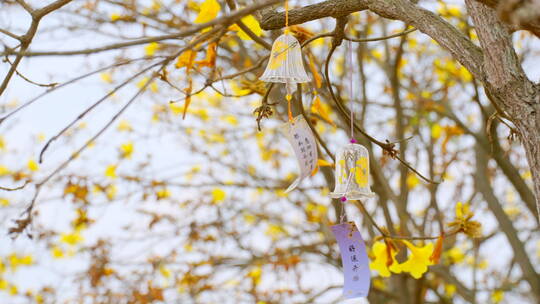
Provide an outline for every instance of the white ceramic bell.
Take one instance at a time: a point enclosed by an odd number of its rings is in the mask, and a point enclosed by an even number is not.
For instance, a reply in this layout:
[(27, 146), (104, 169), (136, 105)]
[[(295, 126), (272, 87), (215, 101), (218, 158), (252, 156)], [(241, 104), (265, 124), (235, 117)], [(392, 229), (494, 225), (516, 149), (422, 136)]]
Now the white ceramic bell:
[(330, 193), (330, 197), (335, 198), (341, 198), (345, 197), (348, 200), (358, 200), (373, 197), (374, 195), (369, 186), (369, 155), (368, 151), (364, 146), (354, 143), (350, 143), (337, 150), (336, 157), (335, 186), (334, 191)]
[(265, 71), (260, 78), (262, 81), (269, 82), (285, 83), (289, 85), (297, 83), (302, 83), (311, 81), (304, 68), (300, 43), (294, 36), (289, 33), (285, 33), (278, 37), (274, 42), (268, 63)]

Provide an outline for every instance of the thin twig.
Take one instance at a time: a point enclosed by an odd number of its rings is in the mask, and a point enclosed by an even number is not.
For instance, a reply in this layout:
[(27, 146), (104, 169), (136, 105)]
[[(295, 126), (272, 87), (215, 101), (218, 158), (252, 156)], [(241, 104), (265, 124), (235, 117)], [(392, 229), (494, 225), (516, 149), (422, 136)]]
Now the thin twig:
[[(400, 157), (395, 149), (395, 144), (389, 142), (385, 143), (379, 141), (370, 135), (361, 128), (355, 123), (353, 123), (354, 129), (359, 132), (363, 135), (369, 140), (377, 145), (382, 149), (388, 153), (391, 157), (398, 160), (402, 164), (406, 167), (412, 171), (426, 182), (436, 184), (441, 183), (432, 180), (426, 177), (410, 165)], [(341, 114), (348, 119), (349, 114), (343, 104), (339, 100), (336, 96), (331, 85), (329, 77), (329, 66), (332, 56), (334, 52), (338, 45), (333, 45), (330, 50), (328, 55), (326, 59), (324, 73), (327, 86), (331, 96)]]
[(56, 140), (61, 136), (70, 128), (77, 122), (83, 118), (95, 108), (117, 92), (118, 91), (137, 77), (145, 73), (156, 65), (151, 65), (145, 68), (128, 78), (93, 104), (82, 112), (66, 126), (55, 135), (48, 140), (40, 152), (39, 157), (39, 163), (42, 163), (43, 159), (43, 155), (50, 145), (50, 144)]
[[(24, 80), (29, 83), (37, 86), (44, 87), (53, 87), (59, 84), (57, 83), (42, 84), (31, 80), (25, 76), (16, 69), (15, 68), (15, 73)], [(11, 65), (12, 63), (6, 55), (5, 60)]]
[(88, 77), (107, 70), (113, 68), (132, 63), (133, 62), (141, 60), (151, 60), (159, 57), (150, 58), (146, 57), (142, 57), (140, 58), (132, 59), (113, 64), (99, 69), (79, 76), (67, 81), (63, 83), (50, 88), (42, 93), (33, 98), (12, 111), (1, 118), (0, 119), (0, 125), (7, 119), (21, 110), (25, 108), (41, 98), (46, 95), (56, 90), (71, 84)]
[[(384, 238), (399, 240), (434, 240), (439, 238), (439, 236), (424, 236), (420, 237), (410, 236), (400, 236), (388, 234), (383, 228), (379, 226), (369, 212), (365, 208), (362, 202), (357, 200), (351, 200), (351, 202), (359, 208), (370, 221), (372, 224), (382, 236)], [(449, 236), (457, 234), (459, 230), (455, 230), (447, 233), (441, 230), (441, 235)]]
[(333, 154), (327, 146), (328, 145), (324, 142), (311, 122), (305, 111), (303, 103), (301, 97), (301, 84), (298, 84), (297, 87), (299, 103), (300, 110), (302, 115), (319, 143), (323, 148), (327, 154), (332, 160), (334, 162), (335, 162), (335, 158)]
[(23, 189), (28, 183), (29, 185), (30, 180), (26, 180), (21, 186), (15, 187), (13, 188), (0, 186), (0, 190), (7, 191), (14, 191)]
[(29, 205), (21, 216), (27, 215), (25, 217), (15, 221), (16, 226), (9, 229), (9, 233), (15, 237), (26, 229), (32, 222), (32, 212), (39, 193), (41, 189), (46, 183), (67, 166), (104, 133), (147, 88), (153, 80), (157, 78), (161, 71), (164, 70), (169, 63), (183, 52), (202, 42), (217, 31), (223, 27), (217, 27), (215, 29), (205, 33), (193, 40), (184, 48), (172, 55), (150, 66), (150, 68), (161, 66), (157, 72), (153, 73), (149, 79), (125, 105), (117, 111), (113, 117), (93, 136), (66, 160), (48, 175), (35, 185), (36, 188), (35, 193)]
[(44, 56), (61, 56), (84, 55), (92, 54), (134, 46), (167, 40), (182, 38), (196, 33), (206, 28), (216, 26), (226, 26), (235, 22), (243, 17), (261, 9), (281, 1), (283, 0), (267, 0), (267, 1), (250, 6), (237, 11), (229, 15), (224, 16), (202, 24), (193, 26), (185, 30), (176, 33), (139, 39), (127, 42), (116, 43), (99, 47), (79, 50), (67, 51), (50, 51), (28, 52), (24, 49), (19, 52), (9, 52), (0, 53), (1, 56), (8, 55), (15, 55), (23, 57)]

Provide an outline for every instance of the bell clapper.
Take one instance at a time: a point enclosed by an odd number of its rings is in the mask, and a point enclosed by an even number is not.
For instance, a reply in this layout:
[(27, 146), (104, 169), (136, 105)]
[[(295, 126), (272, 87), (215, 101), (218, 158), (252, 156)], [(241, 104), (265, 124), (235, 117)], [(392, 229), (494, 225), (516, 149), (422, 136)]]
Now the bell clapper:
[(293, 120), (291, 105), (291, 102), (293, 90), (293, 86), (291, 82), (286, 82), (286, 98), (288, 105), (288, 116), (289, 122), (292, 122)]

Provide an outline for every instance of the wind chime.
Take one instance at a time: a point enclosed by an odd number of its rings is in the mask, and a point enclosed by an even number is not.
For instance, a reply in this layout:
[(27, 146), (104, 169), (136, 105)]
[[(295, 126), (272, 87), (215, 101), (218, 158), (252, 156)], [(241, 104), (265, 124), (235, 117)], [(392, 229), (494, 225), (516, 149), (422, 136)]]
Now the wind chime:
[(285, 83), (288, 114), (288, 122), (280, 128), (292, 146), (299, 164), (301, 173), (297, 179), (285, 190), (286, 194), (296, 188), (301, 181), (315, 170), (318, 156), (316, 142), (313, 134), (309, 126), (301, 114), (293, 118), (291, 106), (292, 95), (296, 84), (311, 81), (304, 68), (300, 43), (290, 32), (288, 25), (288, 1), (285, 1), (285, 16), (286, 26), (283, 34), (276, 39), (273, 44), (268, 64), (265, 71), (260, 79), (266, 82)]
[[(369, 185), (369, 152), (365, 147), (357, 143), (354, 137), (354, 93), (353, 78), (354, 74), (351, 73), (349, 85), (349, 95), (351, 107), (350, 116), (350, 142), (337, 150), (335, 169), (335, 190), (328, 195), (333, 198), (339, 198), (344, 205), (349, 200), (364, 200), (374, 196)], [(369, 262), (364, 241), (355, 223), (351, 221), (346, 223), (344, 222), (345, 214), (345, 207), (343, 204), (341, 214), (339, 220), (339, 224), (332, 226), (331, 229), (339, 245), (341, 254), (344, 271), (344, 281), (343, 294), (345, 298), (365, 297), (368, 295), (370, 284), (370, 277)], [(349, 40), (348, 47), (349, 66), (353, 67), (352, 44)]]
[[(286, 192), (292, 191), (303, 179), (311, 174), (315, 168), (317, 157), (316, 141), (311, 130), (302, 115), (292, 116), (291, 102), (295, 84), (302, 83), (310, 81), (303, 64), (300, 42), (290, 33), (288, 26), (288, 1), (285, 1), (285, 15), (286, 27), (283, 34), (274, 41), (267, 67), (260, 79), (266, 82), (285, 83), (288, 114), (288, 122), (281, 128), (293, 148), (301, 170), (301, 174), (288, 188)], [(366, 148), (354, 141), (354, 125), (353, 74), (350, 78), (351, 120), (351, 139), (350, 143), (338, 149), (336, 159), (336, 187), (330, 195), (333, 198), (338, 198), (344, 203), (348, 200), (363, 200), (373, 196), (369, 186), (369, 154)], [(343, 294), (345, 298), (365, 297), (368, 293), (370, 284), (369, 262), (364, 242), (354, 222), (344, 222), (345, 210), (343, 205), (339, 224), (332, 226), (331, 229), (338, 243), (340, 249), (344, 271), (344, 281)], [(352, 67), (352, 47), (349, 41), (349, 63)]]

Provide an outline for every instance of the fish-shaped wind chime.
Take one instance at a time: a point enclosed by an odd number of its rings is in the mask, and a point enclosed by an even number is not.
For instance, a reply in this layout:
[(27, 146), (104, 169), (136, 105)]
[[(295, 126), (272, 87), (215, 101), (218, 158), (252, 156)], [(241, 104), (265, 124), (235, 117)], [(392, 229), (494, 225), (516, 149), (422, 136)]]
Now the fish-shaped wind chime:
[(281, 127), (281, 129), (292, 146), (299, 164), (300, 170), (300, 176), (284, 191), (287, 193), (295, 189), (302, 180), (310, 175), (315, 170), (318, 156), (316, 142), (315, 138), (309, 126), (302, 115), (292, 116), (291, 104), (292, 96), (296, 84), (310, 81), (310, 77), (307, 74), (304, 68), (300, 43), (290, 32), (288, 26), (288, 8), (286, 3), (286, 27), (284, 33), (275, 40), (272, 47), (270, 58), (265, 71), (260, 79), (266, 82), (285, 83), (286, 89), (286, 98), (288, 105), (288, 122)]
[[(292, 95), (296, 84), (311, 81), (304, 68), (300, 43), (290, 32), (288, 26), (288, 4), (285, 0), (285, 13), (286, 27), (284, 33), (274, 41), (267, 67), (260, 79), (266, 82), (284, 83), (286, 87), (286, 98), (288, 105), (288, 122), (281, 128), (293, 148), (300, 167), (300, 175), (288, 188), (285, 192), (289, 192), (296, 188), (301, 181), (315, 170), (318, 157), (315, 138), (308, 124), (302, 115), (293, 117), (291, 107)], [(343, 222), (346, 208), (342, 207), (343, 213), (340, 219), (340, 223), (331, 227), (340, 249), (344, 271), (344, 281), (343, 294), (345, 298), (365, 297), (368, 293), (370, 285), (369, 263), (364, 242), (354, 222)], [(330, 195), (333, 198), (338, 198), (344, 203), (348, 200), (362, 200), (373, 196), (369, 186), (369, 154), (366, 148), (356, 143), (353, 136), (354, 112), (354, 103), (350, 102), (353, 106), (351, 113), (351, 142), (338, 150), (336, 158), (336, 187)], [(350, 91), (350, 98), (353, 98), (352, 76), (351, 74)], [(352, 50), (349, 44), (350, 62), (352, 66)]]

